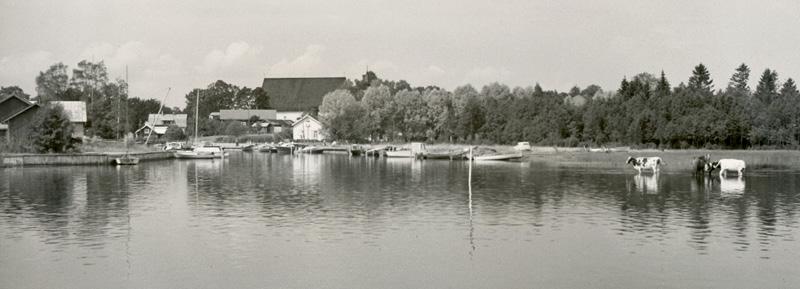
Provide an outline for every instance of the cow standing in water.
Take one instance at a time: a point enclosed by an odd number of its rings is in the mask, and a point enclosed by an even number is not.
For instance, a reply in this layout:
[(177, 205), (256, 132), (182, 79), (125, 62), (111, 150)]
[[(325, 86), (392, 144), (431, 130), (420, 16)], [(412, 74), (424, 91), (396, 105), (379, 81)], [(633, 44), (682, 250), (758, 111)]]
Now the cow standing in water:
[(654, 173), (658, 173), (660, 171), (660, 167), (663, 163), (660, 157), (640, 157), (634, 158), (629, 156), (625, 164), (631, 164), (641, 175), (642, 169), (652, 169)]
[(710, 158), (710, 154), (707, 154), (707, 155), (694, 158), (693, 163), (694, 170), (693, 174), (696, 176), (703, 176), (706, 172), (710, 175), (711, 171), (707, 171), (706, 165), (711, 162)]
[(720, 177), (726, 177), (728, 171), (735, 171), (738, 173), (738, 177), (742, 177), (746, 166), (745, 162), (743, 160), (733, 159), (721, 159), (717, 161), (706, 164), (706, 169), (709, 174), (716, 169), (720, 169)]

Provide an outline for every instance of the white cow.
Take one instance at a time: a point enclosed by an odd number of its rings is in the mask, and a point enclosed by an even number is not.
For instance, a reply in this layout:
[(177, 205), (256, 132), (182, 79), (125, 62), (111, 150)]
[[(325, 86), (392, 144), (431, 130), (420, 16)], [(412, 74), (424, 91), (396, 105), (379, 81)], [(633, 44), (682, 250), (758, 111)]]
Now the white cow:
[(642, 169), (652, 169), (654, 173), (658, 173), (663, 162), (660, 157), (640, 157), (634, 158), (629, 156), (625, 164), (631, 164), (641, 175)]
[(720, 169), (720, 177), (727, 177), (727, 171), (736, 171), (741, 178), (746, 167), (744, 160), (732, 159), (721, 159), (717, 161), (706, 164), (706, 170), (710, 173), (716, 169)]

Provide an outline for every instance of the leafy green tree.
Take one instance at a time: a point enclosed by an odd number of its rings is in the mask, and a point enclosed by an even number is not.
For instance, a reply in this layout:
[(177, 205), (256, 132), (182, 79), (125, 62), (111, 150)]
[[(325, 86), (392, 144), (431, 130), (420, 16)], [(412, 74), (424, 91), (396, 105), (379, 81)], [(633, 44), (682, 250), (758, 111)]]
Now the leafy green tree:
[(352, 102), (343, 108), (343, 114), (331, 120), (331, 124), (329, 128), (329, 132), (332, 138), (338, 140), (342, 140), (352, 142), (361, 142), (365, 140), (368, 128), (366, 124), (367, 112), (365, 108), (358, 103)]
[(581, 94), (581, 90), (577, 85), (575, 86), (574, 86), (570, 89), (569, 96), (573, 97)]
[(593, 98), (594, 96), (598, 94), (603, 93), (603, 90), (599, 85), (591, 84), (581, 91), (580, 94), (589, 98)]
[(35, 80), (36, 82), (37, 100), (40, 102), (45, 102), (55, 100), (61, 100), (61, 95), (66, 92), (69, 87), (69, 76), (67, 72), (68, 67), (62, 63), (57, 63), (52, 65), (45, 71), (39, 73)]
[(361, 103), (365, 108), (367, 115), (367, 133), (374, 138), (382, 139), (396, 131), (395, 123), (391, 121), (393, 105), (392, 102), (392, 96), (389, 88), (384, 84), (379, 86), (371, 86), (365, 91)]
[[(473, 87), (468, 84), (456, 88), (453, 93), (453, 104), (456, 115), (464, 115), (467, 103), (473, 99), (478, 99), (478, 94), (477, 90)], [(537, 87), (541, 88), (537, 83)]]
[(26, 94), (22, 89), (17, 86), (10, 86), (6, 87), (0, 87), (0, 100), (4, 99), (4, 98), (12, 95), (16, 95), (23, 98), (24, 99), (30, 99), (30, 95)]
[(252, 92), (254, 100), (254, 108), (257, 109), (267, 109), (271, 108), (270, 99), (270, 97), (268, 93), (260, 87), (256, 87)]
[(479, 101), (477, 95), (465, 94), (463, 101), (463, 107), (461, 112), (459, 115), (459, 120), (457, 128), (462, 139), (469, 140), (475, 140), (479, 130), (484, 124), (485, 119), (483, 110)]
[(43, 105), (37, 112), (30, 124), (31, 137), (34, 148), (41, 153), (62, 153), (74, 149), (76, 141), (72, 139), (73, 128), (71, 123), (63, 109), (60, 105)]
[(174, 124), (169, 126), (168, 127), (164, 135), (164, 138), (168, 141), (177, 141), (186, 140), (187, 137), (185, 133), (181, 128)]
[(506, 99), (511, 97), (512, 95), (510, 88), (506, 85), (495, 82), (484, 86), (481, 91), (481, 98), (485, 98)]
[(427, 134), (428, 126), (429, 122), (426, 103), (423, 99), (421, 94), (416, 90), (404, 90), (399, 92), (394, 96), (393, 107), (393, 113), (392, 120), (398, 129), (398, 132), (402, 134), (401, 138), (405, 141), (414, 140), (423, 140)]
[(353, 95), (349, 91), (343, 90), (336, 90), (325, 95), (319, 109), (320, 122), (324, 125), (330, 125), (335, 118), (342, 116), (345, 112), (345, 108), (357, 102), (356, 101)]
[(225, 132), (224, 130), (225, 135), (227, 135), (237, 137), (242, 135), (246, 133), (247, 129), (246, 125), (238, 121), (230, 121), (225, 124)]
[(455, 126), (457, 123), (453, 106), (452, 99), (449, 92), (439, 89), (429, 89), (424, 92), (422, 97), (426, 103), (428, 125), (427, 138), (431, 140), (449, 139), (450, 137), (455, 135)]

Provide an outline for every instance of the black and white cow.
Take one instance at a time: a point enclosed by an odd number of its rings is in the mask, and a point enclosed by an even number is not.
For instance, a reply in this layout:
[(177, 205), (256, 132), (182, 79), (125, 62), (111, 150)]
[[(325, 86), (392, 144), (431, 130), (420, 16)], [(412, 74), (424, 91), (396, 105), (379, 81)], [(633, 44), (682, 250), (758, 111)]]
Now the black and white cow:
[[(711, 162), (710, 158), (710, 154), (705, 155), (697, 157), (693, 159), (693, 167), (694, 169), (693, 174), (696, 176), (701, 176), (705, 173), (707, 172), (706, 165)], [(710, 174), (710, 172), (707, 173)]]
[(641, 175), (642, 169), (651, 169), (654, 173), (658, 173), (663, 162), (660, 157), (640, 157), (634, 158), (629, 156), (625, 164), (631, 164)]
[(743, 172), (747, 166), (743, 160), (733, 159), (720, 159), (720, 160), (706, 164), (706, 170), (709, 174), (716, 169), (720, 169), (720, 177), (726, 177), (728, 171), (736, 171), (739, 177), (743, 177)]

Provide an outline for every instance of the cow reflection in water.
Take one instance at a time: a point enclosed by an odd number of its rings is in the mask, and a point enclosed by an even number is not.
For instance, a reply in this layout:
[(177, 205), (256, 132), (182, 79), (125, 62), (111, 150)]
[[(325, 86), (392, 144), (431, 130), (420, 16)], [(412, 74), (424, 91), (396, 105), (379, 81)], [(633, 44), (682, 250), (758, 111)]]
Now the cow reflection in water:
[(644, 175), (638, 174), (633, 176), (635, 188), (641, 193), (648, 194), (658, 194), (659, 188), (659, 173), (655, 173), (651, 175)]
[(695, 178), (691, 184), (691, 191), (694, 193), (709, 193), (718, 192), (724, 195), (737, 195), (745, 193), (745, 182), (744, 178), (722, 178), (712, 177), (710, 178)]
[(740, 177), (736, 178), (720, 178), (720, 192), (723, 194), (743, 194), (745, 191), (745, 180)]

